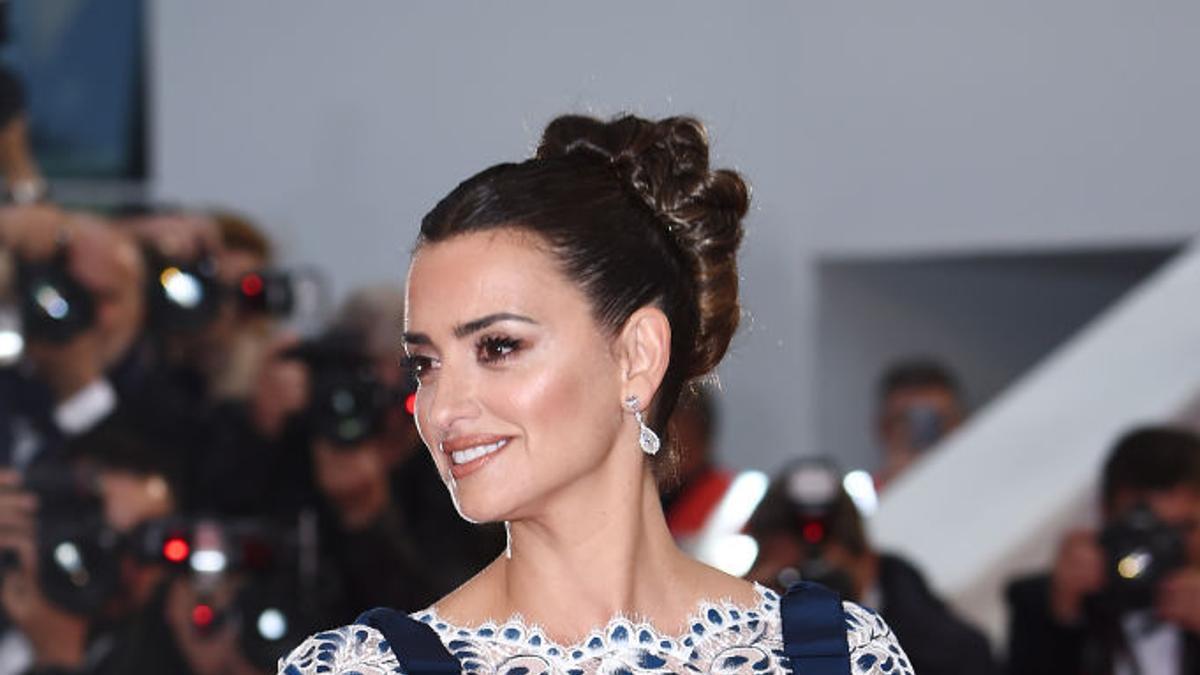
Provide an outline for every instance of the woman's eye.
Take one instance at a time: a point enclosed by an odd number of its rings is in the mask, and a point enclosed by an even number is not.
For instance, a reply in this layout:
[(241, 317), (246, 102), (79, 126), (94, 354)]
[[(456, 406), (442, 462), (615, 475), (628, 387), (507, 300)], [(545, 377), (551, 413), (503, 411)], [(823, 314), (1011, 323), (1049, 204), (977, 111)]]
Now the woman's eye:
[(521, 347), (520, 341), (512, 338), (494, 336), (481, 339), (477, 345), (477, 355), (480, 361), (486, 363), (493, 363), (501, 361), (507, 358)]
[(414, 355), (404, 357), (403, 362), (404, 367), (415, 377), (420, 380), (434, 368), (434, 363), (432, 358), (426, 356)]

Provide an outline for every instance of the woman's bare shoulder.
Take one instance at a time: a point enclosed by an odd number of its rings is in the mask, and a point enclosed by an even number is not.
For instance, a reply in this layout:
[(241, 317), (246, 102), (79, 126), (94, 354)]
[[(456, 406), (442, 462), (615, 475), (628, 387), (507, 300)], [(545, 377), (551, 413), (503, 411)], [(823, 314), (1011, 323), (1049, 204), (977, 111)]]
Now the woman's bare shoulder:
[(759, 601), (760, 595), (756, 585), (742, 578), (736, 577), (701, 563), (697, 562), (685, 572), (696, 597), (713, 601), (728, 601), (741, 606), (753, 606)]

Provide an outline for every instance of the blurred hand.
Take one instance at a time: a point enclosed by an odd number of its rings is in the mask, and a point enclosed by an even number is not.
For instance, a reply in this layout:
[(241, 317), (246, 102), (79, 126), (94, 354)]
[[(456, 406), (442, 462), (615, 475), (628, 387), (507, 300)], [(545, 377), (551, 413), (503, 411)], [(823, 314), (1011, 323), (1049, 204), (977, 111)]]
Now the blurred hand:
[(36, 522), (37, 501), (35, 496), (21, 489), (20, 475), (10, 470), (0, 470), (0, 549), (12, 564), (0, 573), (0, 604), (11, 621), (26, 635), (33, 647), (36, 663), (40, 666), (76, 668), (84, 664), (88, 625), (86, 619), (60, 610), (46, 599), (40, 588), (37, 571)]
[(283, 358), (282, 354), (299, 343), (297, 336), (284, 336), (277, 339), (268, 349), (263, 358), (251, 398), (251, 417), (256, 429), (266, 438), (277, 438), (289, 416), (303, 410), (308, 404), (309, 377), (307, 368), (298, 360)]
[(0, 207), (0, 246), (11, 249), (23, 257), (30, 259), (44, 259), (53, 254), (60, 236), (60, 228), (67, 227), (65, 212), (55, 206), (47, 204), (34, 204), (30, 205)]
[(1082, 616), (1083, 602), (1086, 597), (1102, 590), (1106, 582), (1104, 556), (1095, 534), (1089, 531), (1076, 531), (1069, 534), (1062, 542), (1054, 567), (1051, 582), (1051, 611), (1055, 619), (1062, 624), (1076, 623)]
[(376, 439), (369, 439), (352, 447), (338, 447), (323, 438), (313, 442), (313, 453), (315, 480), (319, 490), (339, 514), (343, 526), (348, 530), (358, 530), (370, 526), (382, 516), (391, 502), (388, 468), (382, 449)]
[(1158, 589), (1156, 607), (1159, 617), (1163, 620), (1177, 625), (1183, 629), (1194, 634), (1200, 635), (1200, 570), (1189, 568), (1172, 574), (1162, 582)]

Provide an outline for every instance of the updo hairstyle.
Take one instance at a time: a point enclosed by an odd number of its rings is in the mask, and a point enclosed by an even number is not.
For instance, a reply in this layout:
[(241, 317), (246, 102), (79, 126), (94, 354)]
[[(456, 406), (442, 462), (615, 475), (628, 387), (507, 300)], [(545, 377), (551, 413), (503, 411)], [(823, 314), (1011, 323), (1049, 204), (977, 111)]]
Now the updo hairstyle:
[(616, 334), (635, 310), (653, 304), (664, 312), (672, 329), (670, 361), (656, 398), (650, 404), (648, 424), (662, 435), (684, 384), (713, 370), (726, 351), (740, 318), (736, 253), (743, 235), (742, 219), (748, 209), (748, 188), (739, 175), (731, 170), (710, 170), (707, 131), (696, 118), (674, 117), (655, 122), (628, 115), (607, 122), (584, 116), (569, 115), (556, 118), (546, 127), (534, 159), (492, 166), (461, 183), (423, 218), (417, 246), (443, 241), (462, 234), (505, 228), (536, 233), (560, 263), (566, 276), (579, 285), (591, 302), (598, 323)]

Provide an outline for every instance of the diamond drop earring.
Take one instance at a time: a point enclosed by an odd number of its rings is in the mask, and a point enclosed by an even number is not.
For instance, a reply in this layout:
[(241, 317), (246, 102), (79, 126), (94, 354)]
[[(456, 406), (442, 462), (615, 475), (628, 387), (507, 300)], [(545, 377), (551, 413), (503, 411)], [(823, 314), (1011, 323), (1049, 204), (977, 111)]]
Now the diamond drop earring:
[(627, 410), (632, 413), (639, 425), (639, 436), (638, 441), (640, 446), (644, 453), (652, 456), (657, 454), (660, 448), (661, 443), (657, 434), (649, 427), (645, 423), (643, 414), (640, 408), (640, 402), (637, 396), (631, 395), (625, 399), (624, 403)]

